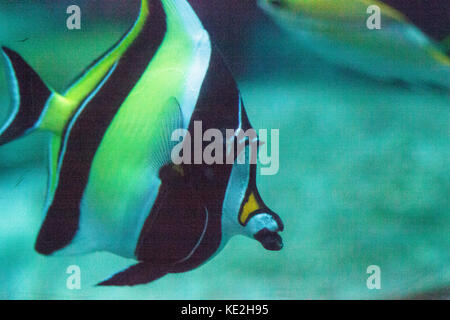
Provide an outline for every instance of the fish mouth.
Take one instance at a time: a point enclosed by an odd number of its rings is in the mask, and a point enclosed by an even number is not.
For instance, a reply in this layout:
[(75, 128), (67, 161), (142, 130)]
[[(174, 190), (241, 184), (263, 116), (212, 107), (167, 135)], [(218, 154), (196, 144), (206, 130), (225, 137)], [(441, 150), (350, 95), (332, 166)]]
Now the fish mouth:
[(255, 239), (261, 243), (263, 247), (267, 250), (274, 251), (278, 251), (282, 249), (283, 247), (283, 241), (281, 237), (277, 232), (271, 231), (266, 228), (264, 228), (256, 233), (254, 236)]

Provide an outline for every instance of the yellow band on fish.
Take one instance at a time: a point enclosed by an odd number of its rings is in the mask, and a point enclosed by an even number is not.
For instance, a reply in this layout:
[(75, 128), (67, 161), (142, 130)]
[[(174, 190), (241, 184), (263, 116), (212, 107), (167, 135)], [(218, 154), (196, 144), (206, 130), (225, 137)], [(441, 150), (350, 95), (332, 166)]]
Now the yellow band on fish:
[(246, 224), (247, 221), (251, 213), (252, 213), (262, 208), (257, 199), (254, 193), (255, 192), (251, 192), (246, 202), (242, 208), (240, 216), (240, 219), (239, 219), (242, 224)]

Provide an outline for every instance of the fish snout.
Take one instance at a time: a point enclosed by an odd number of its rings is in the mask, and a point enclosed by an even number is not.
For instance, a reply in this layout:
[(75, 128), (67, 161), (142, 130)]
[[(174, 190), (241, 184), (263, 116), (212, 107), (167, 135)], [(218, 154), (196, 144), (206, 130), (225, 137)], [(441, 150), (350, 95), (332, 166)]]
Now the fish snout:
[(282, 249), (283, 247), (283, 241), (281, 237), (277, 232), (271, 231), (269, 229), (265, 228), (257, 232), (254, 236), (254, 238), (262, 244), (265, 249), (272, 251), (278, 251)]

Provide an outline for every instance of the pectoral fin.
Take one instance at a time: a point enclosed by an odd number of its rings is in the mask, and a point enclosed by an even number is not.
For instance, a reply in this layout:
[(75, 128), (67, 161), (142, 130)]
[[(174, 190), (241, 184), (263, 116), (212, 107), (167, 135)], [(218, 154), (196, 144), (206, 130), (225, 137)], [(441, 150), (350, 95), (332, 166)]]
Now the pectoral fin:
[(176, 142), (171, 140), (172, 134), (175, 130), (183, 128), (183, 118), (181, 109), (180, 105), (178, 101), (175, 97), (172, 97), (167, 100), (163, 109), (163, 113), (160, 117), (161, 121), (160, 126), (159, 136), (155, 138), (158, 144), (158, 154), (154, 156), (154, 166), (156, 170), (171, 162), (171, 154), (172, 150), (176, 143)]

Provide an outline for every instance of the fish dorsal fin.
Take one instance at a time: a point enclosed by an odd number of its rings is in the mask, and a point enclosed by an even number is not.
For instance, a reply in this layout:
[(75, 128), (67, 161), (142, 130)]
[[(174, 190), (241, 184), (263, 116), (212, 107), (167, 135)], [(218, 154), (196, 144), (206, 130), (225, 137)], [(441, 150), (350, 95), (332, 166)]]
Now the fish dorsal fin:
[(154, 157), (154, 166), (156, 170), (158, 170), (167, 164), (171, 162), (171, 155), (173, 147), (179, 142), (171, 140), (173, 132), (178, 129), (183, 129), (183, 117), (181, 107), (179, 101), (174, 97), (170, 97), (167, 101), (162, 111), (160, 126), (159, 127), (159, 134), (154, 136), (158, 144), (157, 153)]
[(115, 63), (120, 60), (142, 31), (149, 17), (149, 0), (142, 0), (139, 16), (135, 23), (125, 35), (105, 53), (88, 67), (81, 74), (66, 91), (63, 95), (68, 99), (74, 101), (79, 104), (93, 91), (104, 78)]
[(0, 127), (0, 145), (5, 144), (29, 133), (38, 127), (38, 123), (41, 116), (45, 110), (46, 104), (53, 92), (44, 82), (39, 76), (18, 53), (5, 47), (2, 47), (2, 53), (7, 70), (7, 78), (11, 95), (11, 108), (9, 116), (5, 124)]
[(200, 20), (191, 6), (188, 1), (166, 0), (163, 1), (164, 7), (168, 17), (169, 24), (176, 24), (180, 27), (181, 26), (184, 32), (188, 35), (193, 38), (197, 37), (204, 33), (205, 31), (202, 24)]

